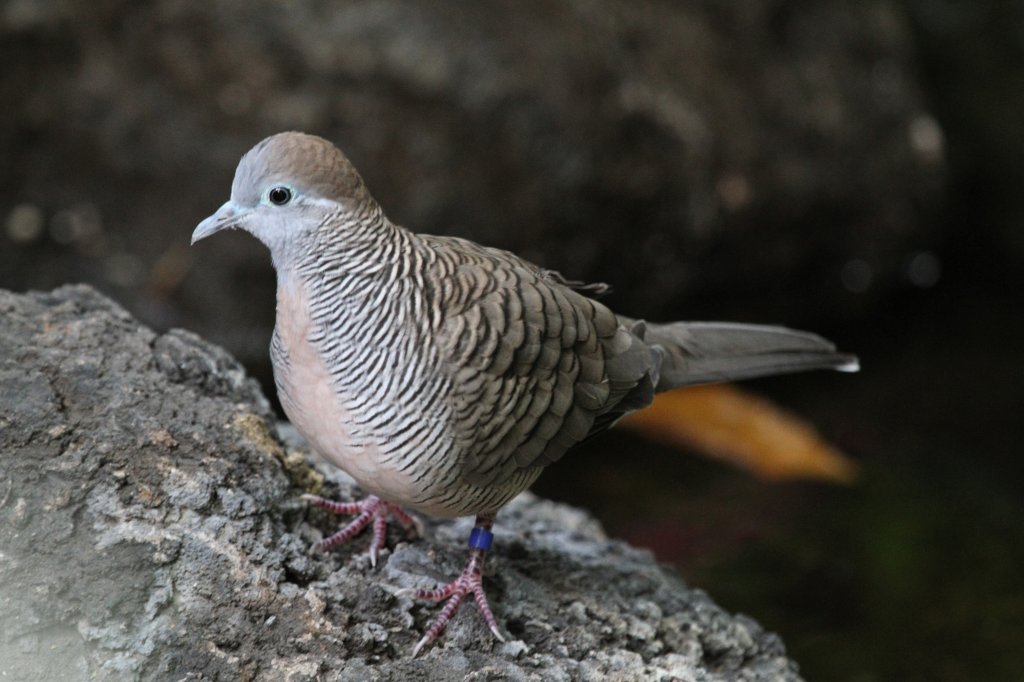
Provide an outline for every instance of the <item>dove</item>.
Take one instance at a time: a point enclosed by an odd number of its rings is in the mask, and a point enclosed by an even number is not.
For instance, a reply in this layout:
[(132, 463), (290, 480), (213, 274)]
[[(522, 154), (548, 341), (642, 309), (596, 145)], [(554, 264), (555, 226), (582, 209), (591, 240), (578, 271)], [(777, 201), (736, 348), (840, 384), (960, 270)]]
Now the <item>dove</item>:
[(413, 657), (439, 637), (464, 600), (471, 594), (494, 637), (504, 640), (483, 588), (482, 571), (497, 512), (571, 449), (652, 402), (656, 393), (678, 387), (816, 369), (857, 370), (857, 359), (817, 335), (784, 327), (721, 322), (647, 322), (619, 315), (596, 299), (606, 287), (579, 283), (507, 252), (459, 238), (415, 233), (390, 221), (346, 156), (331, 142), (313, 135), (289, 131), (263, 139), (242, 157), (234, 176), (229, 200), (194, 229), (192, 243), (229, 228), (247, 231), (268, 247), (277, 276), (276, 320), (270, 346), (276, 388), (284, 413), (317, 453), (349, 474), (369, 496), (357, 502), (338, 502), (307, 495), (310, 503), (356, 519), (316, 546), (332, 548), (372, 525), (371, 563), (385, 544), (387, 523), (392, 519), (407, 527), (414, 523), (407, 510), (435, 517), (475, 516), (466, 568), (460, 576), (439, 589), (411, 591), (416, 600), (447, 601), (413, 650)]

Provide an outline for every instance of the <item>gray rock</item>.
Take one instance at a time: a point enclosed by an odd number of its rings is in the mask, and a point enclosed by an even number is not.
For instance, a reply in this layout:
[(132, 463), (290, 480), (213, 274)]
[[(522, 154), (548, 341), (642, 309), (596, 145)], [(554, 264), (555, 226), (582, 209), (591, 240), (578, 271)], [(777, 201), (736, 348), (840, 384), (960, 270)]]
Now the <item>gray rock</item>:
[(311, 553), (309, 545), (338, 520), (307, 508), (297, 497), (305, 490), (350, 499), (358, 494), (351, 480), (313, 460), (286, 427), (279, 429), (259, 389), (226, 352), (185, 331), (156, 335), (88, 286), (67, 286), (50, 293), (14, 294), (0, 290), (0, 678), (7, 680), (480, 680), (799, 680), (778, 638), (744, 616), (731, 616), (642, 551), (608, 538), (589, 514), (524, 494), (500, 514), (487, 583), (498, 618), (510, 636), (505, 644), (494, 642), (473, 608), (462, 609), (439, 644), (415, 660), (408, 654), (436, 609), (393, 594), (400, 587), (435, 585), (461, 570), (470, 519), (428, 523), (424, 539), (393, 532), (378, 569), (370, 568), (363, 537), (330, 554)]

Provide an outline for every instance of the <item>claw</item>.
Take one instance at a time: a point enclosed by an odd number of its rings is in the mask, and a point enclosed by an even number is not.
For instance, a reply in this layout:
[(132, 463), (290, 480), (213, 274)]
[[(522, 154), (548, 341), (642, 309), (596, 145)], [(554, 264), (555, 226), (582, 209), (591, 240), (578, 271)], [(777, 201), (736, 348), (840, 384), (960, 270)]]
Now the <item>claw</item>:
[(420, 639), (413, 649), (411, 656), (413, 658), (417, 657), (418, 654), (421, 650), (424, 647), (432, 641), (426, 634), (424, 637)]
[[(462, 574), (455, 580), (441, 588), (433, 590), (402, 588), (395, 591), (394, 596), (410, 596), (417, 599), (437, 602), (447, 600), (441, 611), (412, 651), (413, 658), (441, 635), (467, 595), (472, 595), (491, 633), (500, 643), (505, 641), (490, 607), (482, 583), (482, 569), (485, 555), (493, 536), (490, 531), (494, 515), (480, 515), (470, 538), (470, 559)], [(373, 528), (369, 554), (371, 565), (376, 566), (379, 552), (385, 545), (388, 518), (393, 517), (407, 530), (411, 528), (421, 529), (421, 524), (402, 509), (375, 496), (370, 496), (361, 501), (348, 503), (334, 501), (305, 493), (302, 498), (310, 504), (337, 514), (357, 515), (354, 519), (340, 530), (316, 543), (315, 549), (326, 550), (349, 540), (372, 523)]]
[(381, 549), (385, 546), (388, 519), (391, 515), (406, 529), (417, 526), (416, 521), (402, 509), (375, 496), (370, 496), (358, 502), (338, 502), (310, 494), (303, 494), (302, 499), (311, 504), (336, 514), (357, 515), (354, 519), (340, 530), (316, 543), (313, 548), (323, 551), (330, 549), (351, 539), (373, 522), (373, 530), (369, 553), (371, 566), (375, 567)]
[(490, 607), (482, 583), (482, 570), (486, 550), (490, 547), (491, 537), (490, 528), (493, 521), (492, 517), (478, 517), (477, 526), (470, 538), (471, 549), (469, 562), (460, 576), (443, 587), (433, 590), (416, 590), (405, 588), (395, 593), (400, 596), (411, 595), (416, 599), (438, 602), (447, 600), (443, 608), (426, 632), (413, 649), (412, 656), (417, 656), (420, 651), (433, 642), (442, 634), (467, 595), (471, 593), (490, 631), (498, 641), (505, 642)]

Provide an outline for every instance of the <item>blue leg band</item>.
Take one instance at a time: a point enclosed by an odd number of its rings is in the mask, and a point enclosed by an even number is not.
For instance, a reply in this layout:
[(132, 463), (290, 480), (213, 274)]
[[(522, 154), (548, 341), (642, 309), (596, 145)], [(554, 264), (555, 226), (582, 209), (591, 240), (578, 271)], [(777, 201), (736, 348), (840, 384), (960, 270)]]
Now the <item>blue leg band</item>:
[(478, 527), (474, 527), (469, 538), (468, 545), (470, 548), (483, 550), (485, 551), (490, 549), (492, 545), (493, 533), (484, 528)]

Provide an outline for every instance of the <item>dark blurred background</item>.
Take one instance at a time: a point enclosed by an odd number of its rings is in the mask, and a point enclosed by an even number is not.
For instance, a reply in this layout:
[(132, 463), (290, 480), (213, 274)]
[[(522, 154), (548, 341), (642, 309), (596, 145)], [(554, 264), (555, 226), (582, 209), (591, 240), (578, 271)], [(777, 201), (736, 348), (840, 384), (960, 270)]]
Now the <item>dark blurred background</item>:
[(748, 613), (781, 634), (809, 680), (1018, 680), (1024, 648), (1024, 390), (1022, 291), (1024, 284), (1024, 3), (1007, 1), (888, 0), (800, 2), (783, 0), (413, 2), (398, 0), (209, 2), (7, 0), (0, 4), (0, 286), (21, 291), (80, 281), (96, 285), (156, 329), (186, 326), (227, 347), (267, 383), (274, 282), (267, 254), (255, 240), (237, 233), (188, 248), (192, 227), (226, 199), (238, 157), (265, 134), (297, 128), (331, 138), (347, 152), (393, 220), (420, 231), (455, 234), (511, 249), (569, 276), (613, 283), (612, 307), (649, 319), (709, 318), (781, 323), (820, 331), (862, 355), (860, 375), (817, 374), (758, 381), (747, 386), (806, 417), (863, 466), (858, 484), (767, 483), (713, 462), (616, 432), (551, 468), (537, 491), (596, 510), (611, 533), (648, 546), (729, 609)]

